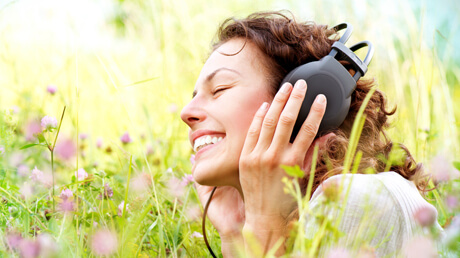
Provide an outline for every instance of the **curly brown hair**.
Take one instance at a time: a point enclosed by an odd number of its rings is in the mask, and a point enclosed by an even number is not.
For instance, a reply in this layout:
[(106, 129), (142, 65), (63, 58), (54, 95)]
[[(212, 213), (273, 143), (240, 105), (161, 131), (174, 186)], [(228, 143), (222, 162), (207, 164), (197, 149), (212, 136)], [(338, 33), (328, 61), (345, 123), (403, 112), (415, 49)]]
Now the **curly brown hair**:
[[(254, 44), (263, 54), (265, 59), (262, 63), (273, 97), (278, 91), (282, 80), (288, 73), (296, 67), (309, 62), (318, 60), (330, 53), (332, 44), (337, 40), (338, 35), (336, 31), (324, 25), (318, 25), (313, 22), (297, 22), (280, 12), (258, 12), (250, 15), (243, 19), (230, 18), (224, 21), (218, 30), (217, 39), (213, 46), (213, 50), (231, 39), (242, 38)], [(357, 149), (362, 155), (357, 173), (365, 173), (369, 168), (377, 173), (387, 169), (398, 173), (406, 179), (412, 179), (420, 190), (424, 190), (426, 186), (426, 181), (422, 175), (422, 165), (416, 162), (406, 147), (401, 144), (394, 144), (385, 133), (385, 129), (389, 127), (388, 117), (396, 112), (396, 107), (389, 110), (383, 93), (376, 89), (370, 99), (364, 111), (365, 121), (359, 140)], [(375, 85), (375, 80), (366, 80), (362, 79), (357, 82), (357, 86), (351, 97), (351, 104), (348, 115), (342, 125), (333, 131), (337, 137), (330, 137), (321, 151), (322, 155), (318, 158), (312, 192), (325, 180), (334, 175), (342, 173), (346, 153), (354, 120), (367, 94)], [(396, 148), (399, 152), (399, 162), (388, 163)], [(339, 60), (353, 75), (354, 72), (345, 60)], [(308, 178), (304, 178), (301, 183), (304, 194)]]

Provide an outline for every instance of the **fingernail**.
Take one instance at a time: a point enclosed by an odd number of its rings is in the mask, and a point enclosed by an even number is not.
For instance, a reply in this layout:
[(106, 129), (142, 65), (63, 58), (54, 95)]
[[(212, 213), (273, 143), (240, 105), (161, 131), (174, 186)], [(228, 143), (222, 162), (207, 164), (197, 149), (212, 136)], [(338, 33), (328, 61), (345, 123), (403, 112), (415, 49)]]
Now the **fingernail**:
[(289, 83), (285, 83), (282, 85), (281, 92), (285, 93), (288, 93), (290, 88), (290, 87)]
[(303, 80), (298, 80), (296, 83), (295, 87), (296, 87), (303, 90), (304, 89), (305, 89), (307, 85), (306, 86), (306, 82)]
[(316, 103), (323, 104), (324, 102), (325, 104), (326, 98), (323, 94), (319, 94), (316, 98)]
[(267, 109), (268, 105), (268, 104), (269, 103), (265, 102), (261, 105), (260, 109), (263, 110)]

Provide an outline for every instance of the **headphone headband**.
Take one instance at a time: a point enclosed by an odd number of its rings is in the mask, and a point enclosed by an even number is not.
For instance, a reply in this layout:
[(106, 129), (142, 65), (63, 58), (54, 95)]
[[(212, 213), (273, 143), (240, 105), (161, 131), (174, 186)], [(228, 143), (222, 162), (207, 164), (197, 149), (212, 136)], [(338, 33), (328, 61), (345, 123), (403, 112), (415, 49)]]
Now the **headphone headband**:
[[(356, 44), (349, 48), (345, 46), (352, 33), (353, 28), (351, 24), (344, 22), (333, 27), (336, 31), (345, 30), (344, 34), (338, 40), (333, 43), (330, 53), (326, 56), (317, 61), (310, 62), (297, 67), (287, 74), (282, 83), (289, 82), (293, 85), (300, 79), (304, 79), (307, 82), (308, 88), (307, 94), (304, 99), (291, 136), (292, 143), (309, 113), (312, 104), (315, 98), (318, 94), (322, 94), (326, 96), (327, 100), (327, 107), (317, 134), (321, 135), (340, 126), (342, 124), (348, 113), (351, 102), (351, 96), (356, 87), (357, 81), (367, 72), (369, 64), (373, 56), (374, 50), (373, 45), (368, 41), (363, 41)], [(354, 52), (366, 46), (368, 47), (368, 52), (363, 62)], [(355, 73), (352, 77), (347, 68), (349, 67), (344, 67), (339, 61), (344, 60), (348, 61)]]
[(334, 28), (336, 32), (340, 31), (344, 29), (346, 29), (344, 33), (340, 38), (338, 41), (344, 44), (346, 43), (351, 35), (353, 30), (353, 26), (349, 23), (345, 22), (343, 23), (341, 23), (333, 27)]

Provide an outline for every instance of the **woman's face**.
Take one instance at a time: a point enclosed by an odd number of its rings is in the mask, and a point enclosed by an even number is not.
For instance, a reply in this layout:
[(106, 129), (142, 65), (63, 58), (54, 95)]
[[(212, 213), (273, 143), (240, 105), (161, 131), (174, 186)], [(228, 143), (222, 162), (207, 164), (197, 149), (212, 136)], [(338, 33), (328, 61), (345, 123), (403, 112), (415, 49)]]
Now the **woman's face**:
[(181, 118), (190, 127), (189, 134), (189, 140), (196, 153), (192, 172), (195, 179), (200, 184), (217, 186), (228, 185), (239, 187), (239, 159), (248, 129), (257, 110), (263, 102), (271, 102), (272, 98), (269, 92), (269, 86), (261, 63), (263, 59), (262, 54), (252, 43), (247, 42), (242, 51), (235, 55), (224, 55), (237, 53), (244, 45), (244, 39), (232, 39), (222, 45), (214, 51), (204, 65), (196, 82), (192, 100), (184, 108), (181, 113)]

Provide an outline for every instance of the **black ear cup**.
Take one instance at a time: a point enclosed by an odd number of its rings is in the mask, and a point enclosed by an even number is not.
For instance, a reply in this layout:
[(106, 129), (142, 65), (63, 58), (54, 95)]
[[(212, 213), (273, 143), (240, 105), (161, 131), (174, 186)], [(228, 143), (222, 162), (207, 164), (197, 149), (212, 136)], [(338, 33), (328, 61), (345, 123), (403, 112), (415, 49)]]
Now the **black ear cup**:
[[(317, 61), (311, 62), (300, 66), (291, 71), (283, 80), (282, 84), (289, 82), (293, 85), (300, 79), (304, 79), (307, 84), (307, 93), (298, 116), (291, 138), (291, 143), (295, 139), (303, 123), (307, 117), (314, 100), (318, 94), (324, 94), (327, 99), (327, 104), (326, 111), (319, 128), (318, 136), (322, 135), (333, 129), (337, 128), (342, 124), (348, 113), (351, 100), (351, 95), (356, 87), (356, 83), (367, 71), (367, 67), (373, 55), (373, 48), (371, 43), (366, 41), (361, 42), (349, 48), (344, 45), (345, 42), (351, 34), (351, 27), (348, 23), (340, 24), (335, 27), (338, 30), (345, 28), (347, 29), (341, 39), (333, 44), (330, 54)], [(353, 52), (365, 46), (369, 48), (367, 55), (363, 63)], [(336, 58), (337, 55), (340, 59), (338, 60), (347, 60), (355, 70), (355, 74), (353, 77), (346, 69)]]

